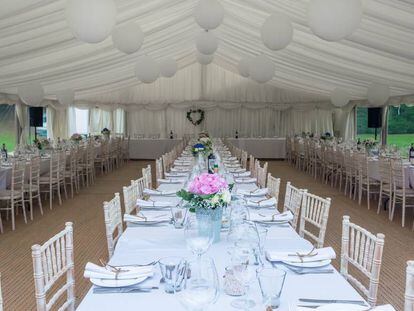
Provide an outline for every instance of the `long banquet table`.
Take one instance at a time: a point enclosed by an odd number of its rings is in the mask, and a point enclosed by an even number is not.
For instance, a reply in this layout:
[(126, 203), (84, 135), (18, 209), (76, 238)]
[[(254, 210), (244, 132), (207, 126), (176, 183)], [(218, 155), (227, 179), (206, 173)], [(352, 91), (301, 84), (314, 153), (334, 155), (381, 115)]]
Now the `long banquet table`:
[(267, 159), (285, 159), (286, 155), (286, 138), (239, 138), (237, 139), (231, 138), (227, 140), (235, 146), (244, 150), (251, 154), (256, 158)]
[[(189, 258), (195, 258), (186, 247), (183, 229), (176, 229), (171, 225), (165, 226), (128, 226), (119, 240), (113, 256), (110, 260), (111, 265), (143, 264), (169, 256), (179, 256)], [(285, 311), (292, 310), (289, 304), (295, 305), (298, 298), (340, 299), (363, 300), (356, 290), (335, 270), (333, 274), (318, 274), (298, 275), (281, 266), (279, 267), (287, 271), (286, 279), (281, 298), (281, 305), (278, 310)], [(94, 310), (107, 311), (120, 310), (124, 311), (147, 310), (186, 310), (173, 294), (166, 294), (161, 283), (159, 288), (146, 293), (96, 294), (91, 288), (77, 310), (82, 311), (90, 311)], [(293, 228), (286, 226), (270, 226), (265, 248), (269, 250), (294, 251), (311, 251), (312, 245), (306, 240), (301, 238)], [(230, 265), (230, 259), (227, 251), (230, 244), (226, 242), (226, 232), (221, 232), (221, 242), (212, 245), (206, 256), (214, 258), (220, 278), (223, 276), (226, 266)], [(217, 302), (208, 310), (235, 310), (230, 304), (236, 298), (226, 295), (223, 291), (223, 284), (221, 280), (221, 293)], [(256, 306), (249, 310), (265, 310), (257, 281), (255, 280), (251, 287), (251, 296), (256, 302)], [(182, 189), (183, 185), (162, 184), (158, 189), (162, 191)], [(254, 184), (240, 184), (238, 189), (252, 190), (258, 187)], [(171, 201), (171, 197), (164, 197), (158, 196), (157, 200)]]
[(157, 159), (162, 155), (170, 151), (175, 146), (182, 141), (179, 139), (131, 139), (129, 143), (129, 155), (130, 159)]

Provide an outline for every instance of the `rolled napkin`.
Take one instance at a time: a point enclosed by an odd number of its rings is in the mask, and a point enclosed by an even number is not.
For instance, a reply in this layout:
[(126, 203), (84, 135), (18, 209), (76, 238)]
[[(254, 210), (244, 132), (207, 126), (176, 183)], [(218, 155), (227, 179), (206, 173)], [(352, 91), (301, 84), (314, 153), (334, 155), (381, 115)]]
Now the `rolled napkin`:
[(188, 173), (184, 172), (173, 172), (169, 173), (165, 173), (165, 176), (170, 178), (179, 177), (188, 177)]
[(158, 183), (161, 184), (178, 184), (185, 183), (185, 179), (181, 179), (177, 178), (178, 179), (158, 179)]
[(249, 177), (251, 175), (250, 171), (245, 171), (247, 172), (243, 172), (233, 173), (233, 176), (237, 178), (238, 177)]
[(172, 167), (171, 170), (171, 172), (190, 172), (190, 168), (188, 167)]
[(227, 164), (225, 162), (225, 166), (229, 168), (239, 168), (240, 166), (240, 164), (239, 163), (235, 163)]
[(237, 194), (240, 195), (247, 197), (262, 197), (267, 195), (268, 193), (268, 188), (257, 188), (257, 189), (250, 191), (248, 190), (238, 189)]
[(234, 179), (235, 183), (256, 183), (257, 181), (257, 179), (255, 178), (236, 178)]
[(185, 161), (177, 160), (173, 163), (176, 165), (181, 166), (187, 166), (191, 165), (191, 161)]
[(119, 268), (119, 272), (116, 271), (115, 267), (109, 267), (111, 266), (104, 267), (88, 262), (85, 267), (84, 276), (86, 278), (92, 278), (113, 280), (118, 279), (118, 280), (133, 279), (144, 277), (149, 277), (153, 276), (154, 272), (154, 266), (131, 267), (127, 267)]
[(336, 258), (336, 254), (332, 247), (328, 247), (324, 248), (314, 249), (310, 251), (287, 252), (273, 251), (270, 250), (266, 251), (266, 257), (269, 261), (273, 262), (277, 262), (281, 261), (285, 262), (298, 263), (312, 262), (326, 260), (331, 260)]
[(170, 202), (160, 201), (149, 201), (138, 199), (137, 201), (137, 205), (140, 207), (144, 208), (159, 207), (170, 207), (176, 204), (174, 204)]
[(280, 214), (276, 211), (265, 211), (257, 212), (251, 211), (250, 214), (250, 219), (251, 221), (260, 222), (285, 222), (292, 221), (294, 217), (292, 213), (289, 211)]
[(193, 158), (194, 157), (183, 156), (178, 158), (177, 157), (177, 161), (186, 162), (190, 162), (191, 165), (191, 162)]
[(137, 215), (124, 214), (124, 218), (123, 218), (125, 222), (138, 223), (142, 222), (143, 223), (147, 222), (160, 221), (170, 221), (171, 217), (172, 216), (168, 213), (158, 214), (146, 213), (148, 212), (142, 213), (142, 212)]
[(241, 173), (246, 172), (246, 169), (244, 168), (231, 168), (227, 170), (229, 171), (229, 172), (234, 174), (235, 173)]
[(238, 160), (237, 157), (232, 156), (224, 158), (224, 161), (237, 161)]
[(144, 193), (145, 195), (154, 196), (164, 196), (175, 195), (177, 191), (171, 190), (162, 191), (151, 189), (146, 189), (148, 188), (144, 189)]
[(246, 203), (247, 206), (252, 207), (258, 208), (269, 207), (275, 208), (277, 202), (276, 198), (273, 197), (269, 199), (264, 199), (259, 201), (255, 201), (247, 200)]

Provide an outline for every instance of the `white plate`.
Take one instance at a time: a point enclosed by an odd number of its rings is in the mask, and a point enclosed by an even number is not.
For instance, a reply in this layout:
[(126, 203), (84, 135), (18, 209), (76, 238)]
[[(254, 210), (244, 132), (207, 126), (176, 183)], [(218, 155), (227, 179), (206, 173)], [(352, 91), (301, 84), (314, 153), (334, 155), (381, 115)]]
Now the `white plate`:
[(283, 261), (283, 263), (294, 267), (305, 268), (314, 268), (323, 267), (329, 265), (331, 262), (331, 260), (320, 260), (322, 261), (304, 262), (305, 263), (297, 262), (293, 262)]
[(148, 278), (148, 276), (144, 276), (139, 278), (120, 280), (104, 279), (91, 278), (90, 281), (95, 285), (102, 287), (124, 287), (134, 285), (142, 282)]
[(318, 307), (316, 310), (325, 311), (358, 311), (367, 310), (368, 307), (367, 306), (363, 306), (351, 304), (341, 304), (337, 303), (339, 304), (329, 304)]

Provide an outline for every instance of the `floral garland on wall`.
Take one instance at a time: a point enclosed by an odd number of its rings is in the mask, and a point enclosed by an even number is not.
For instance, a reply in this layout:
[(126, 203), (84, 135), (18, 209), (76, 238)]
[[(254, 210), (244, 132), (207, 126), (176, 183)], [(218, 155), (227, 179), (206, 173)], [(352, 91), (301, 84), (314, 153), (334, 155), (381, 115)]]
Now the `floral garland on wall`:
[[(194, 126), (200, 125), (203, 121), (205, 117), (205, 113), (204, 110), (200, 109), (192, 109), (187, 112), (186, 117)], [(198, 120), (194, 120), (192, 116), (192, 114), (199, 114), (200, 116)]]

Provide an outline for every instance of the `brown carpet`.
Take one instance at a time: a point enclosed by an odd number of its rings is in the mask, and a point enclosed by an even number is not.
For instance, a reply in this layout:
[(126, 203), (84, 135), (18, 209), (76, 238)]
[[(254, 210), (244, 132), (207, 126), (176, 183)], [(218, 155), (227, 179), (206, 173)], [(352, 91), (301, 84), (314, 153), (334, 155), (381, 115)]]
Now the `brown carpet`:
[[(42, 243), (64, 228), (64, 222), (69, 221), (74, 222), (74, 227), (76, 290), (78, 302), (83, 298), (90, 286), (89, 282), (82, 277), (85, 264), (89, 261), (98, 262), (99, 258), (107, 258), (107, 252), (102, 209), (102, 202), (113, 197), (114, 192), (122, 192), (122, 186), (128, 184), (131, 179), (138, 178), (141, 174), (141, 168), (149, 163), (145, 161), (133, 161), (116, 171), (107, 175), (98, 177), (95, 185), (83, 190), (72, 199), (65, 200), (61, 207), (56, 203), (52, 211), (45, 205), (45, 215), (41, 216), (36, 210), (35, 220), (26, 225), (19, 214), (15, 233), (10, 231), (10, 222), (3, 219), (5, 227), (5, 233), (0, 236), (0, 269), (5, 307), (5, 311), (14, 310), (18, 311), (35, 310), (33, 275), (30, 246), (36, 243)], [(341, 233), (341, 219), (344, 214), (351, 216), (351, 220), (363, 226), (374, 233), (382, 232), (386, 235), (383, 267), (380, 280), (379, 303), (390, 303), (395, 306), (397, 310), (403, 310), (403, 298), (405, 278), (405, 265), (407, 260), (414, 259), (414, 232), (400, 227), (398, 213), (398, 219), (392, 223), (388, 221), (386, 211), (377, 216), (375, 209), (368, 211), (364, 204), (360, 206), (335, 189), (320, 183), (307, 175), (294, 169), (283, 162), (275, 161), (269, 163), (269, 169), (272, 174), (282, 178), (282, 185), (289, 181), (300, 187), (307, 188), (310, 192), (326, 197), (331, 197), (333, 201), (325, 244), (334, 247), (338, 254), (340, 253)], [(281, 202), (283, 199), (284, 187), (282, 187), (281, 196)], [(335, 260), (335, 266), (339, 266), (339, 260)]]

